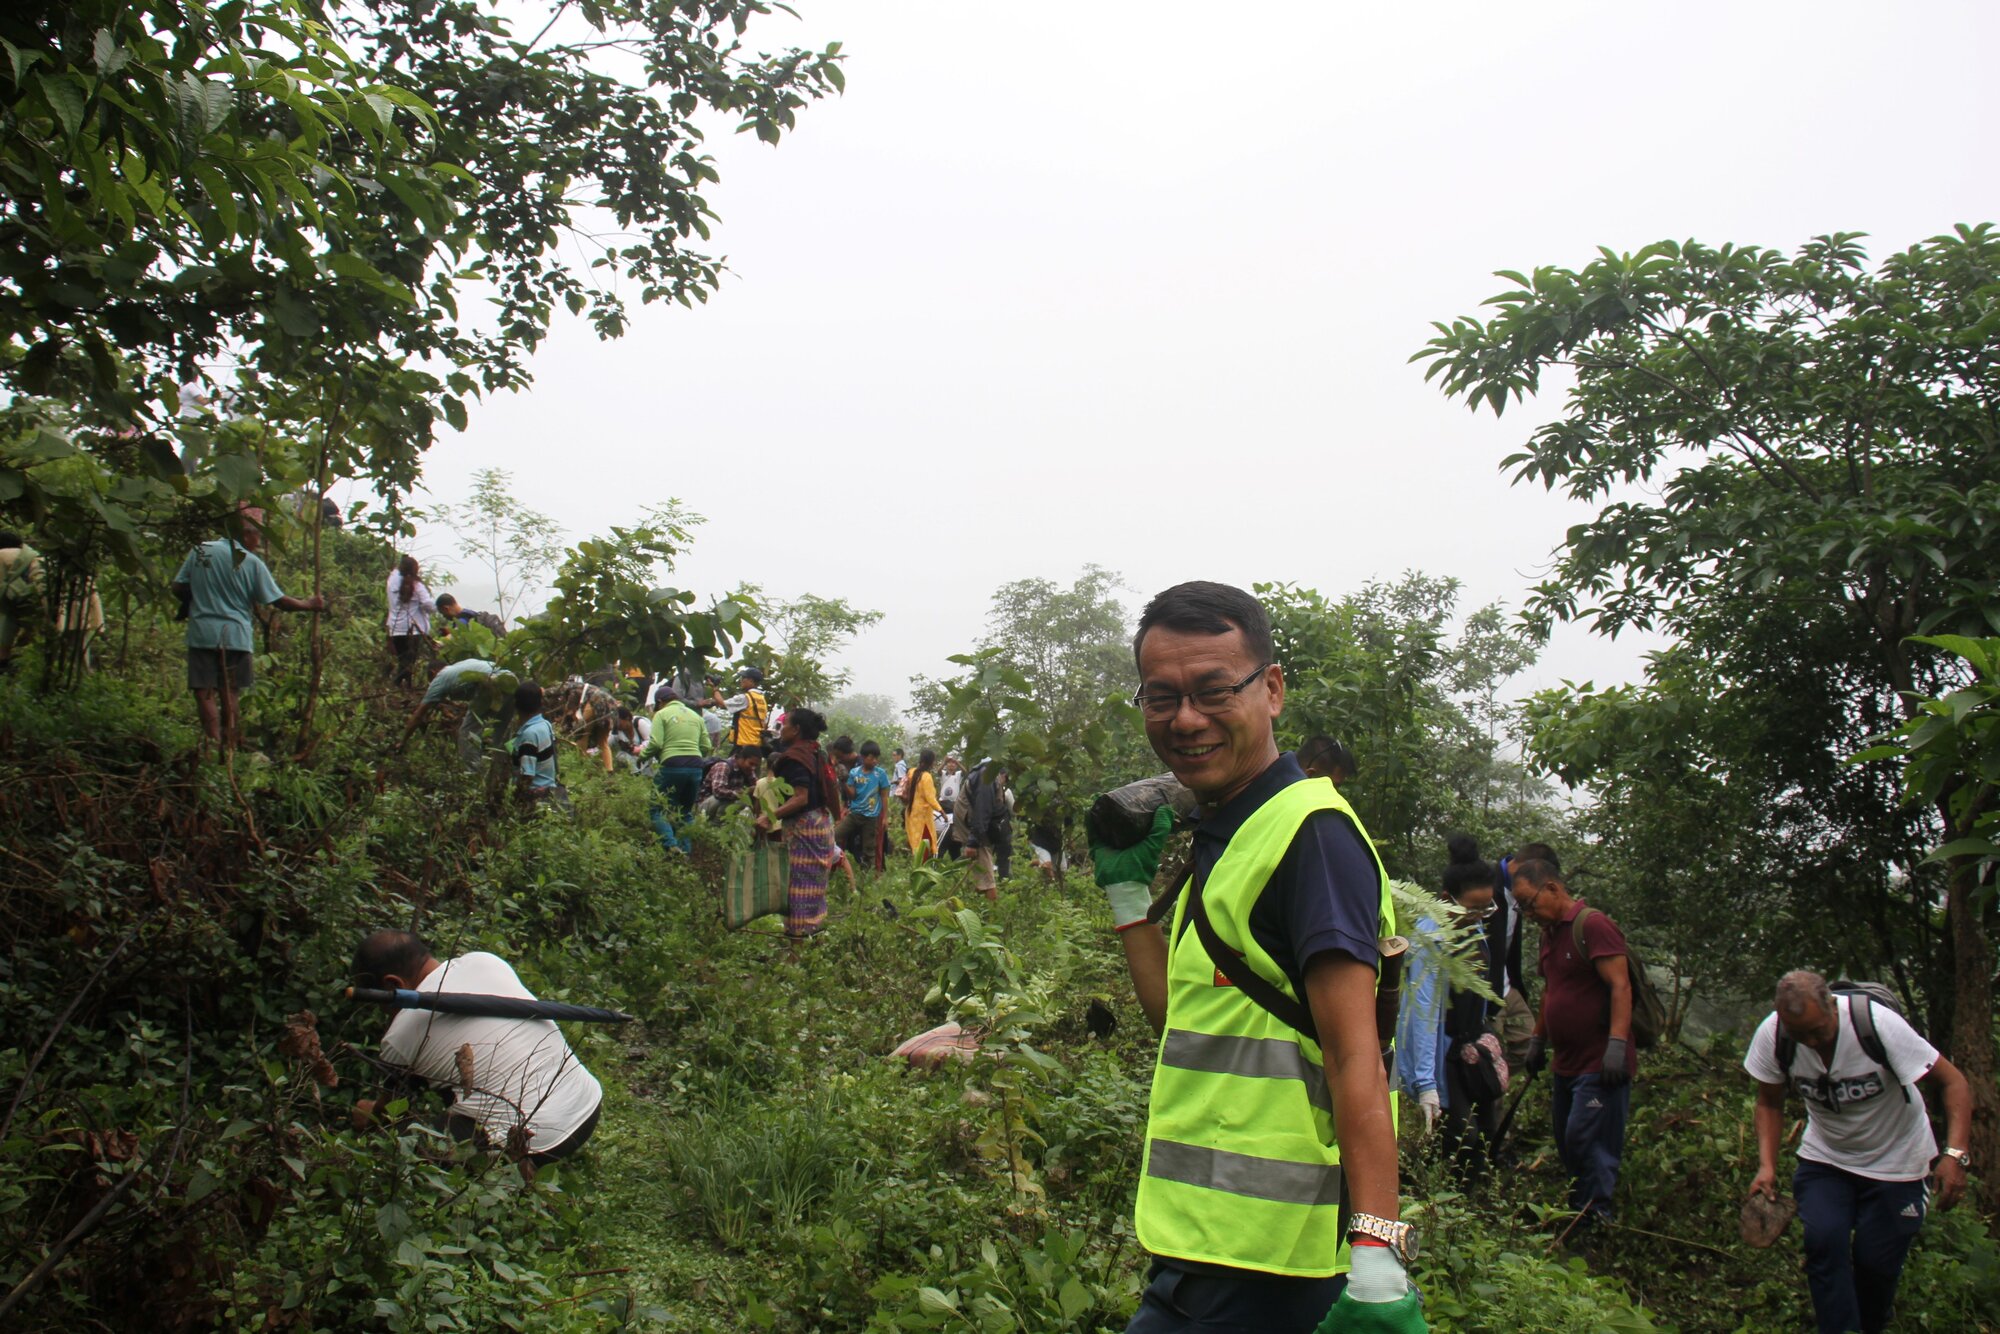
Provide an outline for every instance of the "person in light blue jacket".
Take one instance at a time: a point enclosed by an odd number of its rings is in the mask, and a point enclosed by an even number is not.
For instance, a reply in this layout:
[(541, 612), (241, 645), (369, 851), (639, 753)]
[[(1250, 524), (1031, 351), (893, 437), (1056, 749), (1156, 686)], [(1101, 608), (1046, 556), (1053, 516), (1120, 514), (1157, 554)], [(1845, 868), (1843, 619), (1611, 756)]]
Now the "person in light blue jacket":
[(1442, 923), (1472, 927), (1473, 937), (1459, 947), (1472, 975), (1485, 979), (1491, 962), (1485, 923), (1493, 914), (1495, 874), (1490, 864), (1475, 859), (1455, 861), (1445, 870), (1437, 908), (1417, 920), (1415, 946), (1403, 987), (1403, 1007), (1399, 1017), (1397, 1073), (1404, 1094), (1422, 1116), (1426, 1131), (1441, 1128), (1443, 1148), (1469, 1187), (1483, 1180), (1500, 1113), (1499, 1042), (1489, 1037), (1488, 1021), (1497, 1007), (1474, 990), (1452, 986), (1442, 966)]

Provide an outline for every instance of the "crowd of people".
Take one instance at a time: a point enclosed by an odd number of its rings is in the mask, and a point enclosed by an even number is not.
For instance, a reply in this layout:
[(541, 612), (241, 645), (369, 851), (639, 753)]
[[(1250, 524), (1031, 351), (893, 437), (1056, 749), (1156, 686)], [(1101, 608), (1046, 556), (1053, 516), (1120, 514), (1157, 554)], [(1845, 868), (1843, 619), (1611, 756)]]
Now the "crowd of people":
[[(1163, 806), (1137, 844), (1090, 848), (1141, 1008), (1159, 1035), (1134, 1222), (1152, 1263), (1132, 1334), (1204, 1329), (1419, 1331), (1426, 1323), (1406, 1273), (1414, 1242), (1400, 1214), (1395, 1089), (1466, 1186), (1477, 1189), (1501, 1161), (1506, 1089), (1550, 1069), (1550, 1131), (1569, 1182), (1575, 1244), (1611, 1229), (1640, 1052), (1646, 976), (1617, 921), (1572, 893), (1555, 848), (1533, 842), (1490, 864), (1470, 838), (1453, 838), (1434, 904), (1417, 919), (1400, 1006), (1384, 1011), (1396, 917), (1386, 870), (1344, 788), (1358, 773), (1353, 754), (1327, 736), (1285, 753), (1275, 743), (1286, 688), (1262, 605), (1238, 588), (1198, 582), (1169, 588), (1147, 604), (1134, 641), (1138, 708), (1152, 749), (1201, 805), (1186, 871), (1167, 895), (1152, 892), (1174, 813)], [(464, 706), (456, 744), (471, 765), (502, 758), (523, 803), (565, 803), (556, 757), (565, 739), (652, 777), (661, 846), (684, 853), (692, 823), (745, 808), (757, 836), (782, 839), (788, 855), (785, 935), (799, 940), (823, 929), (833, 869), (883, 868), (893, 845), (911, 857), (963, 856), (988, 897), (1011, 871), (1013, 792), (1005, 765), (853, 742), (810, 707), (773, 710), (756, 667), (742, 667), (728, 696), (714, 679), (632, 679), (629, 705), (605, 682), (534, 683), (477, 657), (436, 669), (404, 732), (404, 742), (446, 701)], [(1755, 1199), (1775, 1201), (1784, 1098), (1798, 1093), (1807, 1116), (1793, 1181), (1818, 1327), (1828, 1333), (1886, 1327), (1905, 1256), (1930, 1207), (1950, 1207), (1964, 1190), (1971, 1103), (1965, 1077), (1905, 1020), (1887, 993), (1801, 971), (1787, 974), (1743, 1061), (1757, 1089)], [(547, 1021), (404, 1015), (384, 1035), (384, 1059), (446, 1086), (465, 1051), (496, 1080), (454, 1106), (454, 1133), (493, 1140), (511, 1132), (530, 1161), (556, 1161), (594, 1130), (602, 1092)], [(244, 512), (240, 539), (214, 539), (190, 551), (173, 580), (186, 613), (188, 676), (207, 737), (233, 746), (256, 608), (317, 611), (324, 600), (286, 597), (259, 556), (261, 515)], [(412, 991), (458, 986), (505, 997), (528, 995), (503, 961), (477, 953), (441, 964), (416, 936), (382, 931), (356, 953), (356, 976)], [(392, 680), (411, 685), (436, 618), (460, 626), (477, 618), (426, 588), (417, 561), (404, 556), (385, 585)], [(1530, 922), (1538, 929), (1539, 1006), (1529, 1006), (1521, 959)], [(1030, 831), (1038, 861), (1060, 857), (1060, 831)], [(1939, 1151), (1921, 1090), (1943, 1103), (1946, 1145)]]

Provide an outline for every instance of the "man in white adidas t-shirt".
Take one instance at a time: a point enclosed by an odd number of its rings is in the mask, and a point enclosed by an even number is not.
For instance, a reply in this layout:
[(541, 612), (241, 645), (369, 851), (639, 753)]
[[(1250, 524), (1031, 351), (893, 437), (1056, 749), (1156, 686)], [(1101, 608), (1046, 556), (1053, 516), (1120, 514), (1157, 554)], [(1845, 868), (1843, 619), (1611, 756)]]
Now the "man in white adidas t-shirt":
[[(1758, 1026), (1743, 1065), (1759, 1086), (1755, 1115), (1760, 1167), (1749, 1189), (1775, 1199), (1784, 1099), (1788, 1083), (1805, 1102), (1807, 1121), (1793, 1187), (1805, 1236), (1806, 1267), (1818, 1328), (1824, 1334), (1883, 1330), (1890, 1318), (1904, 1260), (1925, 1216), (1929, 1183), (1935, 1186), (1939, 1208), (1951, 1208), (1965, 1189), (1971, 1102), (1966, 1078), (1889, 1006), (1833, 991), (1817, 973), (1796, 970), (1779, 980), (1775, 1011)], [(1939, 1090), (1945, 1107), (1947, 1147), (1939, 1157), (1919, 1084)]]
[[(380, 1043), (381, 1058), (452, 1094), (449, 1127), (461, 1139), (480, 1132), (494, 1149), (508, 1146), (510, 1130), (519, 1125), (527, 1131), (527, 1159), (538, 1166), (574, 1153), (594, 1132), (602, 1097), (601, 1086), (571, 1050), (555, 1022), (544, 1019), (504, 1019), (411, 1009), (397, 1013)], [(386, 930), (369, 935), (357, 950), (353, 963), (356, 985), (431, 992), (476, 994), (535, 999), (504, 959), (481, 951), (439, 962), (422, 938), (406, 931)], [(459, 1052), (470, 1047), (470, 1089), (466, 1085)]]

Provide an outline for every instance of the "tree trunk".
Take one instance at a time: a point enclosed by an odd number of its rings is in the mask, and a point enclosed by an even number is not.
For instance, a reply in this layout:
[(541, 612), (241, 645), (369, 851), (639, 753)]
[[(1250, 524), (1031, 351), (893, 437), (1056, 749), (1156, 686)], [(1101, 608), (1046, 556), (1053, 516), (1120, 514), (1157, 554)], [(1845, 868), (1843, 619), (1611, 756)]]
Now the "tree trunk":
[(1979, 887), (1973, 858), (1954, 859), (1946, 902), (1952, 949), (1954, 984), (1953, 1022), (1948, 1046), (1950, 1058), (1968, 1080), (1973, 1106), (1969, 1148), (1977, 1171), (1975, 1186), (1979, 1206), (1990, 1222), (2000, 1221), (2000, 1089), (1996, 1088), (1993, 1031), (1993, 978), (1995, 963), (1991, 937), (1978, 896)]

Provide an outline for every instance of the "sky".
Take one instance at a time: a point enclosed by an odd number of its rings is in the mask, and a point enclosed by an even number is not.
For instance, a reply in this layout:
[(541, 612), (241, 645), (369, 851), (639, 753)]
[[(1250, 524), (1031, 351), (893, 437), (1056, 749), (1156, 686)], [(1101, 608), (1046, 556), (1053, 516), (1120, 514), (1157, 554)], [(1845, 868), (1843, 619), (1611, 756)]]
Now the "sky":
[[(476, 406), (464, 435), (443, 434), (424, 469), (431, 495), (449, 501), (478, 467), (501, 467), (573, 540), (636, 520), (643, 506), (675, 497), (708, 520), (668, 582), (715, 595), (748, 580), (779, 596), (843, 597), (884, 617), (843, 655), (855, 689), (904, 698), (912, 674), (940, 674), (982, 635), (991, 590), (1027, 576), (1068, 583), (1087, 562), (1122, 572), (1133, 604), (1180, 579), (1299, 582), (1336, 595), (1411, 569), (1461, 579), (1465, 611), (1496, 600), (1515, 608), (1585, 507), (1509, 480), (1498, 464), (1561, 407), (1549, 392), (1495, 419), (1447, 399), (1408, 360), (1440, 321), (1468, 314), (1506, 285), (1493, 271), (1586, 263), (1600, 244), (1625, 252), (1664, 237), (1791, 248), (1824, 231), (1866, 231), (1877, 258), (1951, 227), (1997, 216), (1992, 55), (2000, 46), (2000, 5), (1787, 3), (1353, 5), (1349, 3), (979, 5), (941, 0), (800, 0), (749, 31), (757, 48), (844, 42), (847, 93), (810, 106), (777, 148), (722, 130), (708, 141), (723, 180), (706, 191), (730, 271), (706, 307), (640, 306), (624, 339), (601, 343), (581, 320), (561, 323), (536, 360), (532, 391)], [(1635, 679), (1655, 641), (1561, 629), (1519, 686)], [(454, 565), (451, 534), (429, 529), (416, 548), (435, 565)], [(478, 572), (460, 564), (460, 596), (481, 606)]]

